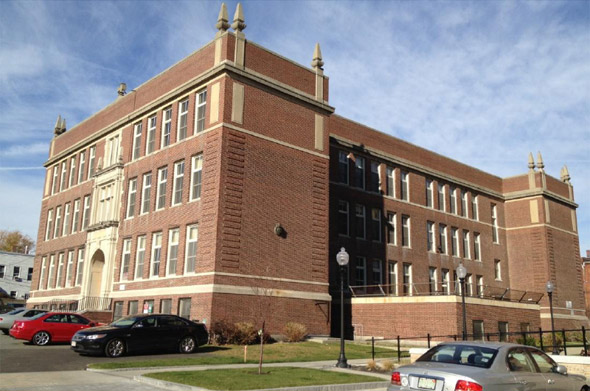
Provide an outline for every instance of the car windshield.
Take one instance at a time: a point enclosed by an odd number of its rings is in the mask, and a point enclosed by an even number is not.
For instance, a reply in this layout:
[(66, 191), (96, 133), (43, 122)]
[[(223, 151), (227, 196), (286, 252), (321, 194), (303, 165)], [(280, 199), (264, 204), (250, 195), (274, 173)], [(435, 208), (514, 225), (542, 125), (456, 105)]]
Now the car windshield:
[(46, 312), (41, 312), (39, 313), (34, 315), (28, 318), (27, 319), (31, 320), (40, 318), (41, 317), (47, 314)]
[(129, 327), (133, 325), (137, 320), (141, 318), (142, 317), (134, 316), (131, 316), (123, 318), (111, 323), (110, 326), (122, 328)]
[(24, 311), (24, 309), (16, 309), (14, 310), (9, 312), (5, 315), (15, 315), (20, 313)]
[(442, 344), (430, 349), (416, 361), (427, 362), (440, 362), (485, 368), (489, 368), (492, 364), (498, 350), (496, 349), (474, 345), (452, 344)]

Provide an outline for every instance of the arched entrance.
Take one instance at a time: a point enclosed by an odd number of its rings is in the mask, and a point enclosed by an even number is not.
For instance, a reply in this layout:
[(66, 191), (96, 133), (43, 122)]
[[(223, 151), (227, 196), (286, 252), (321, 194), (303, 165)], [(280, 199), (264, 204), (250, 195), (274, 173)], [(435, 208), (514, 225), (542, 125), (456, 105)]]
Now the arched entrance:
[(97, 250), (94, 254), (91, 261), (90, 278), (90, 285), (89, 296), (94, 297), (99, 297), (101, 294), (100, 290), (101, 288), (102, 277), (105, 261), (104, 253), (100, 250)]

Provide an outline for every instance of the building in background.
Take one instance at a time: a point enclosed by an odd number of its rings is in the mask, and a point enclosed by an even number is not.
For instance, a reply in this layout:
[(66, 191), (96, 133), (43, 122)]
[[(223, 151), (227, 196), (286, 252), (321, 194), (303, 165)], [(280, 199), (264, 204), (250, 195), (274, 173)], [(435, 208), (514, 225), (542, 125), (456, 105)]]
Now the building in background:
[(57, 118), (48, 161), (30, 306), (102, 311), (116, 317), (139, 312), (173, 313), (205, 321), (265, 321), (271, 332), (280, 333), (286, 321), (304, 322), (310, 334), (328, 334), (339, 319), (337, 253), (342, 246), (349, 252), (348, 282), (352, 296), (347, 302), (346, 322), (350, 333), (388, 337), (397, 335), (456, 334), (460, 329), (462, 315), (455, 271), (460, 263), (467, 267), (466, 286), (469, 333), (518, 331), (549, 325), (545, 283), (550, 279), (555, 285), (554, 302), (558, 327), (572, 327), (586, 322), (582, 274), (573, 190), (565, 167), (559, 180), (546, 174), (541, 156), (529, 158), (527, 173), (503, 179), (335, 115), (329, 103), (329, 79), (324, 75), (321, 51), (317, 44), (309, 69), (245, 39), (243, 13), (238, 5), (231, 28), (223, 5), (216, 25), (218, 32), (210, 43), (127, 94), (123, 83), (116, 101), (66, 132), (65, 119)]
[(34, 255), (15, 253), (0, 251), (0, 293), (5, 295), (3, 299), (4, 304), (19, 305), (24, 305), (30, 294), (32, 278), (33, 278)]
[(582, 258), (582, 263), (584, 283), (584, 291), (586, 307), (586, 314), (590, 316), (590, 250), (586, 250), (586, 256)]

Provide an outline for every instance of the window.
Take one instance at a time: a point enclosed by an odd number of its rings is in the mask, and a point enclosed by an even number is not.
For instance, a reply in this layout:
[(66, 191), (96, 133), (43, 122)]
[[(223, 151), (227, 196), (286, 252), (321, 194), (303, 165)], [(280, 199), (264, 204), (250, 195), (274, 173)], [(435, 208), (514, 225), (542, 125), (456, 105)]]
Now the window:
[(174, 164), (174, 176), (173, 189), (172, 206), (177, 205), (182, 203), (183, 186), (184, 170), (184, 161), (181, 161)]
[(373, 207), (372, 212), (372, 220), (371, 224), (372, 228), (371, 237), (372, 235), (372, 240), (376, 242), (381, 242), (381, 210)]
[(39, 276), (38, 288), (39, 290), (43, 290), (44, 288), (44, 280), (46, 273), (47, 263), (46, 265), (47, 258), (45, 257), (42, 258), (41, 266), (40, 277)]
[(396, 234), (397, 229), (396, 214), (393, 212), (388, 212), (387, 219), (387, 242), (388, 244), (397, 245), (397, 241)]
[(386, 172), (387, 191), (387, 195), (391, 197), (395, 198), (395, 169), (392, 167), (388, 166)]
[(56, 287), (62, 287), (63, 285), (62, 280), (64, 269), (64, 253), (60, 253), (58, 256), (58, 265), (56, 283)]
[(368, 190), (372, 192), (379, 192), (380, 188), (380, 183), (379, 166), (380, 166), (378, 162), (371, 162), (371, 166), (370, 181), (369, 188)]
[(355, 160), (353, 170), (353, 181), (352, 185), (357, 188), (364, 189), (365, 187), (365, 158), (358, 156)]
[(457, 191), (456, 187), (451, 187), (450, 190), (450, 213), (455, 214), (457, 214), (457, 206), (456, 191)]
[(190, 201), (200, 199), (201, 195), (202, 179), (202, 173), (203, 159), (202, 154), (198, 154), (200, 155), (193, 156), (191, 160), (191, 188)]
[(128, 315), (133, 315), (138, 314), (138, 301), (136, 300), (132, 300), (134, 301), (129, 301), (128, 306)]
[(107, 148), (107, 155), (108, 160), (104, 166), (105, 167), (107, 167), (117, 163), (119, 158), (119, 135), (116, 135), (108, 139)]
[(96, 146), (92, 146), (89, 150), (89, 161), (88, 170), (89, 168), (88, 174), (88, 178), (89, 178), (94, 174), (95, 170), (95, 160), (96, 150)]
[(357, 256), (356, 258), (355, 277), (355, 285), (360, 286), (365, 286), (367, 285), (366, 280), (366, 258), (364, 257)]
[(156, 210), (159, 210), (164, 208), (166, 201), (166, 197), (167, 175), (167, 167), (163, 167), (158, 170), (158, 182), (157, 193), (156, 197), (157, 201)]
[(373, 284), (376, 285), (380, 285), (383, 283), (382, 278), (382, 264), (381, 260), (376, 259), (372, 261), (372, 270)]
[(338, 162), (338, 181), (341, 183), (348, 185), (349, 183), (349, 161), (347, 153), (344, 151), (339, 151)]
[(143, 270), (144, 266), (145, 252), (146, 236), (139, 236), (137, 239), (136, 260), (135, 263), (135, 279), (139, 279), (143, 278)]
[(67, 173), (67, 165), (66, 161), (63, 161), (61, 164), (61, 172), (60, 187), (60, 191), (62, 191), (66, 189), (67, 181), (66, 183)]
[[(13, 280), (20, 278), (20, 266), (13, 266)], [(2, 270), (2, 275), (3, 278), (4, 270)], [(4, 266), (1, 268), (4, 269)]]
[(167, 275), (175, 275), (177, 266), (178, 256), (179, 234), (179, 229), (177, 228), (169, 231), (168, 249), (167, 256), (168, 257), (167, 262)]
[(191, 304), (191, 298), (181, 298), (179, 299), (178, 310), (178, 316), (185, 318), (190, 320)]
[(74, 207), (72, 223), (72, 233), (73, 233), (77, 232), (79, 227), (80, 209), (80, 199), (76, 199), (74, 202)]
[(86, 230), (89, 225), (90, 217), (90, 195), (89, 197), (88, 195), (84, 197), (84, 204), (83, 215), (82, 219), (83, 221), (82, 230)]
[(84, 181), (86, 155), (85, 151), (82, 151), (80, 154), (79, 166), (78, 175), (78, 183), (80, 183)]
[(186, 254), (185, 257), (186, 257), (185, 268), (185, 273), (194, 273), (196, 266), (197, 245), (198, 237), (198, 225), (187, 226)]
[(446, 207), (445, 203), (446, 195), (445, 188), (444, 184), (438, 183), (437, 187), (438, 189), (438, 209), (442, 211), (446, 211)]
[(466, 291), (466, 295), (471, 296), (473, 296), (473, 277), (471, 274), (467, 274), (465, 280)]
[(401, 171), (400, 177), (401, 185), (401, 199), (407, 201), (409, 201), (409, 176), (408, 172), (404, 171)]
[(452, 235), (451, 242), (452, 247), (451, 248), (451, 252), (452, 256), (458, 257), (459, 256), (458, 252), (459, 244), (458, 229), (454, 227), (452, 227), (451, 231)]
[(150, 273), (150, 277), (158, 277), (160, 270), (161, 253), (162, 237), (162, 232), (158, 233), (154, 233), (152, 236), (152, 250), (150, 264), (151, 262)]
[(184, 140), (187, 136), (187, 128), (188, 106), (189, 102), (187, 97), (186, 99), (180, 102), (178, 106), (178, 116), (177, 137), (177, 141)]
[(404, 296), (412, 296), (412, 265), (404, 262), (403, 267), (403, 292)]
[(195, 120), (195, 125), (196, 133), (202, 132), (205, 128), (205, 123), (206, 103), (207, 93), (206, 89), (196, 93), (196, 109), (195, 111), (196, 115)]
[(120, 281), (124, 281), (129, 279), (129, 269), (131, 254), (131, 247), (132, 243), (131, 239), (124, 239), (123, 243), (123, 247), (121, 265), (121, 270)]
[(355, 205), (356, 235), (357, 238), (364, 239), (366, 238), (365, 225), (365, 206), (363, 205), (357, 205), (359, 204)]
[(48, 209), (48, 214), (46, 226), (45, 235), (45, 241), (51, 239), (52, 226), (53, 218), (53, 211), (51, 208), (49, 211)]
[(71, 223), (70, 216), (70, 209), (71, 205), (70, 203), (66, 203), (64, 207), (64, 215), (63, 230), (63, 234), (64, 236), (69, 234), (70, 232), (70, 221)]
[(72, 250), (68, 252), (68, 256), (66, 269), (65, 286), (69, 288), (72, 284), (73, 263), (74, 259), (74, 251)]
[(397, 296), (398, 294), (398, 285), (397, 280), (398, 282), (397, 274), (398, 276), (397, 266), (397, 262), (393, 261), (389, 261), (389, 289), (388, 293), (392, 295)]
[(160, 313), (165, 314), (171, 314), (172, 306), (172, 300), (170, 299), (161, 299), (160, 306)]
[(473, 220), (478, 220), (479, 213), (478, 212), (478, 196), (473, 196), (473, 194), (471, 198), (472, 216)]
[(434, 267), (430, 267), (429, 270), (429, 291), (431, 295), (436, 293), (438, 288), (437, 287), (437, 269)]
[(173, 108), (169, 107), (163, 110), (162, 126), (161, 147), (161, 149), (171, 144), (171, 139), (172, 109)]
[(138, 159), (140, 156), (141, 147), (142, 127), (142, 123), (140, 122), (134, 125), (133, 141), (132, 152), (132, 160)]
[(439, 252), (443, 254), (447, 254), (447, 226), (444, 224), (439, 224)]
[(73, 187), (71, 186), (75, 185), (76, 175), (76, 158), (74, 155), (70, 160), (70, 165), (69, 182), (68, 187)]
[(410, 239), (410, 217), (406, 215), (402, 215), (402, 246), (405, 247), (410, 247), (411, 242)]
[(444, 294), (450, 295), (451, 291), (451, 286), (449, 270), (447, 269), (442, 269), (441, 271), (441, 275), (442, 287)]
[(493, 243), (499, 243), (498, 231), (497, 214), (497, 208), (495, 204), (491, 204), (491, 213), (492, 231), (492, 235)]
[(28, 268), (27, 279), (27, 281), (32, 281), (33, 272), (33, 268)]
[(465, 190), (461, 189), (461, 216), (468, 217), (468, 194)]
[(349, 202), (342, 200), (338, 200), (338, 234), (345, 236), (349, 236)]
[(433, 199), (433, 190), (434, 192), (433, 182), (431, 179), (427, 179), (426, 182), (426, 206), (430, 208), (434, 208)]
[[(527, 349), (536, 363), (541, 373), (553, 374), (556, 372), (555, 369), (556, 363), (549, 357), (543, 352), (531, 349)], [(553, 375), (548, 375), (551, 376)]]
[(478, 233), (474, 233), (474, 259), (477, 261), (481, 261), (481, 253), (480, 234)]
[(142, 201), (141, 214), (148, 213), (150, 211), (151, 189), (151, 183), (152, 173), (147, 173), (143, 175), (142, 186)]
[(85, 249), (81, 247), (78, 251), (77, 272), (76, 281), (75, 286), (80, 286), (82, 282), (83, 275), (84, 263)]
[(435, 251), (435, 237), (434, 226), (434, 222), (428, 221), (427, 222), (427, 249), (430, 253)]
[(57, 193), (58, 181), (58, 167), (56, 164), (53, 168), (53, 172), (52, 189), (51, 193), (52, 195)]
[(484, 338), (484, 321), (482, 320), (473, 320), (473, 340), (483, 340)]
[(116, 301), (114, 304), (114, 310), (113, 317), (113, 321), (115, 321), (123, 317), (123, 302), (121, 301)]
[[(143, 303), (143, 313), (153, 313), (154, 311), (154, 301), (153, 299), (151, 300), (144, 300)], [(145, 320), (141, 322), (145, 322), (147, 321), (149, 327), (150, 319), (150, 318), (147, 319), (143, 319)], [(154, 321), (154, 325), (155, 327), (155, 323)]]
[(499, 321), (498, 323), (499, 339), (500, 342), (507, 342), (508, 326), (508, 322), (503, 321)]
[(57, 206), (56, 209), (56, 219), (54, 229), (54, 233), (53, 237), (57, 239), (60, 235), (61, 225), (61, 211), (62, 207), (61, 206)]
[(502, 280), (501, 275), (501, 261), (497, 259), (494, 261), (495, 279), (495, 280), (500, 281)]
[(126, 214), (126, 218), (132, 218), (135, 214), (135, 209), (137, 193), (137, 178), (136, 178), (129, 180), (128, 191), (127, 210)]
[(470, 259), (470, 248), (469, 231), (467, 230), (463, 230), (462, 235), (463, 233), (463, 257), (467, 259)]
[(147, 122), (148, 126), (147, 125), (146, 155), (153, 153), (155, 149), (155, 137), (157, 120), (157, 116), (155, 115), (149, 118), (148, 118)]
[(476, 275), (477, 289), (477, 296), (482, 297), (484, 296), (484, 287), (483, 276), (479, 275), (477, 277)]

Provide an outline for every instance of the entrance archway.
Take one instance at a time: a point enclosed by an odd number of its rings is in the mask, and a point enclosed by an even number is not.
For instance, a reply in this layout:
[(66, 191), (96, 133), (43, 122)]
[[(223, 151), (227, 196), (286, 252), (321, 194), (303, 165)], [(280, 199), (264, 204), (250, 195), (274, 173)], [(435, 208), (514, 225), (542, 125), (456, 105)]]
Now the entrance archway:
[(97, 250), (94, 254), (91, 261), (90, 278), (90, 283), (89, 296), (94, 297), (99, 297), (101, 292), (101, 287), (102, 277), (105, 261), (104, 253), (100, 250)]

